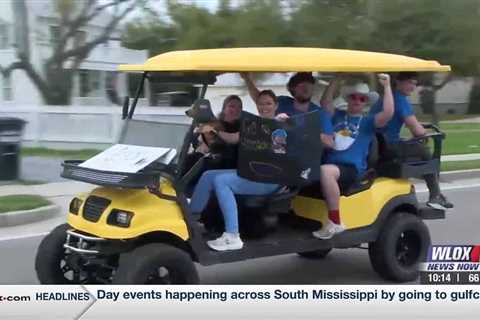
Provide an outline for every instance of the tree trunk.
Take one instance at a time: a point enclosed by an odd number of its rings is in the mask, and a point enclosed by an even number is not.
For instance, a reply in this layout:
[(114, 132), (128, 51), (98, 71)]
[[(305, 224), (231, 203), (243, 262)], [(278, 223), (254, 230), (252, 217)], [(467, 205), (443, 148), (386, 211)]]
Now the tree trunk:
[(420, 105), (423, 113), (431, 115), (431, 122), (438, 125), (438, 117), (436, 107), (436, 90), (433, 83), (433, 73), (425, 73), (422, 83), (424, 87), (420, 93)]
[(50, 67), (46, 72), (46, 76), (47, 90), (40, 90), (41, 94), (45, 104), (50, 105), (70, 105), (71, 101), (72, 77), (72, 73), (69, 69), (65, 69), (57, 67)]
[(473, 82), (469, 96), (468, 114), (480, 114), (480, 77), (476, 76), (478, 77), (474, 77), (474, 82)]

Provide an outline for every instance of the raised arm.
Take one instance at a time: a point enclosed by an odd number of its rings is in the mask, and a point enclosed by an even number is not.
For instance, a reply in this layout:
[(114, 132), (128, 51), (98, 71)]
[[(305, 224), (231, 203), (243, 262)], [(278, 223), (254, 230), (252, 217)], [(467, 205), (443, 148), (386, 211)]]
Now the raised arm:
[(376, 114), (375, 119), (375, 125), (378, 129), (378, 127), (384, 127), (392, 117), (394, 113), (394, 101), (390, 82), (390, 78), (388, 74), (378, 74), (379, 81), (384, 88), (383, 103), (383, 111)]
[(335, 108), (333, 104), (334, 96), (338, 89), (341, 81), (342, 80), (338, 77), (334, 78), (336, 79), (331, 80), (329, 84), (323, 93), (321, 98), (320, 101), (320, 105), (327, 111), (331, 114), (335, 113)]
[(251, 73), (247, 72), (243, 72), (239, 74), (245, 82), (246, 83), (249, 94), (253, 101), (256, 102), (260, 92), (256, 86), (253, 80)]

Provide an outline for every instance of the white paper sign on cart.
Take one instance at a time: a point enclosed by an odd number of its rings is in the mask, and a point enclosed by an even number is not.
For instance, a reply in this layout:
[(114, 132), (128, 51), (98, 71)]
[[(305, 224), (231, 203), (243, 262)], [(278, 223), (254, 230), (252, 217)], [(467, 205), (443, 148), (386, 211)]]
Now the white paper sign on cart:
[(97, 155), (87, 160), (78, 166), (81, 167), (104, 171), (130, 173), (135, 173), (157, 160), (163, 163), (167, 164), (172, 161), (176, 154), (176, 150), (169, 148), (150, 147), (130, 145), (120, 144), (116, 144)]

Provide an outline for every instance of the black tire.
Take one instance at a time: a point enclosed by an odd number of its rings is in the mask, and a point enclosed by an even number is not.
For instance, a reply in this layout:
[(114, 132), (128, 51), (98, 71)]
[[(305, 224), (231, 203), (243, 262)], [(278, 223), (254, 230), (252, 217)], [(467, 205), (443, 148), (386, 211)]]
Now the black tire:
[(199, 276), (190, 255), (183, 250), (167, 244), (157, 243), (153, 243), (139, 247), (128, 253), (123, 254), (120, 258), (119, 266), (116, 273), (113, 278), (113, 284), (199, 284)]
[(303, 252), (299, 252), (298, 255), (304, 258), (311, 259), (324, 259), (332, 250), (332, 248), (328, 248), (330, 249), (324, 249), (311, 251)]
[(416, 280), (419, 275), (418, 264), (425, 260), (430, 242), (430, 235), (427, 227), (420, 218), (411, 213), (399, 212), (390, 217), (382, 228), (376, 241), (369, 244), (369, 256), (373, 269), (384, 279), (397, 282), (404, 282)]
[(35, 269), (39, 280), (41, 284), (68, 284), (73, 282), (65, 277), (65, 273), (62, 269), (62, 264), (66, 264), (65, 257), (65, 250), (63, 246), (66, 239), (66, 232), (69, 228), (68, 224), (62, 224), (53, 229), (48, 235), (44, 237), (39, 246), (35, 261)]

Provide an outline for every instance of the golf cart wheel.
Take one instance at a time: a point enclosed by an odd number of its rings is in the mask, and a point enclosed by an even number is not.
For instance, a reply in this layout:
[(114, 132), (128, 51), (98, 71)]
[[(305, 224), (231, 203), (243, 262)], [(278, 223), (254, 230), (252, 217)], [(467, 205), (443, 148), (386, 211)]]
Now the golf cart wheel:
[(313, 259), (323, 259), (333, 250), (330, 248), (328, 249), (324, 249), (311, 251), (303, 252), (299, 252), (298, 255), (304, 258)]
[(379, 236), (376, 241), (369, 244), (369, 256), (373, 268), (383, 279), (399, 282), (414, 281), (419, 275), (418, 264), (425, 260), (430, 242), (430, 237), (428, 229), (421, 219), (415, 215), (410, 213), (401, 212), (395, 214), (387, 220), (381, 231)]
[(123, 254), (120, 258), (119, 266), (113, 280), (113, 284), (199, 284), (199, 277), (197, 271), (189, 254), (182, 250), (171, 245), (159, 243), (153, 243), (139, 247), (128, 253)]
[(63, 246), (66, 239), (66, 232), (69, 228), (68, 224), (63, 224), (58, 226), (47, 235), (41, 242), (37, 251), (35, 262), (35, 269), (40, 283), (45, 284), (70, 284), (75, 283), (72, 275), (73, 271), (67, 263), (67, 255)]

